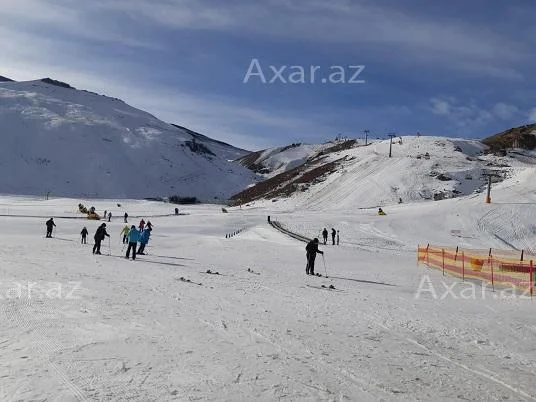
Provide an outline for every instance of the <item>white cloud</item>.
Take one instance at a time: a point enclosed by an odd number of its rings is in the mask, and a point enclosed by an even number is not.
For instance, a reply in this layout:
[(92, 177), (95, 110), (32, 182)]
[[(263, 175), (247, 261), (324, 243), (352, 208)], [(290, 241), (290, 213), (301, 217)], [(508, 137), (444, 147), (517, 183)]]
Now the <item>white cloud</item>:
[(443, 116), (448, 115), (451, 113), (451, 109), (449, 101), (442, 99), (434, 98), (430, 100), (431, 104), (431, 110), (434, 114)]
[[(484, 126), (493, 121), (496, 117), (496, 115), (490, 111), (477, 105), (476, 101), (470, 100), (469, 102), (462, 104), (454, 98), (432, 98), (429, 103), (428, 110), (434, 114), (445, 118), (453, 124), (454, 126), (464, 130), (469, 130)], [(507, 111), (511, 111), (506, 107), (510, 105), (503, 105), (498, 107), (498, 110), (506, 114)]]
[(499, 118), (500, 119), (505, 120), (509, 120), (519, 113), (519, 110), (517, 106), (508, 104), (502, 102), (498, 102), (493, 108), (493, 114)]
[(148, 32), (160, 29), (232, 32), (263, 37), (311, 42), (323, 44), (340, 43), (357, 48), (361, 45), (367, 46), (367, 54), (390, 59), (400, 56), (400, 63), (420, 66), (432, 64), (445, 68), (507, 79), (521, 79), (522, 75), (515, 66), (533, 56), (518, 36), (509, 38), (484, 27), (458, 20), (435, 19), (374, 4), (344, 0), (333, 0), (329, 2), (322, 0), (266, 0), (262, 2), (197, 0), (93, 0), (89, 2), (81, 2), (77, 0), (17, 0), (0, 0), (0, 15), (7, 26), (23, 28), (39, 23), (75, 36), (99, 41), (120, 43), (129, 46), (143, 46), (154, 47), (160, 44), (143, 36)]
[(399, 63), (428, 64), (439, 64), (443, 67), (507, 79), (520, 79), (523, 75), (511, 66), (532, 56), (517, 36), (509, 38), (484, 27), (458, 20), (440, 20), (375, 5), (341, 0), (326, 1), (322, 0), (268, 0), (261, 2), (233, 1), (223, 2), (201, 0), (121, 0), (112, 2), (100, 0), (97, 4), (104, 9), (126, 14), (143, 24), (149, 22), (174, 29), (224, 31), (231, 31), (290, 40), (298, 40), (319, 43), (338, 43), (369, 46), (368, 54), (377, 53), (392, 60), (394, 54), (403, 55)]
[(529, 120), (532, 123), (536, 123), (536, 107), (530, 110), (528, 114)]

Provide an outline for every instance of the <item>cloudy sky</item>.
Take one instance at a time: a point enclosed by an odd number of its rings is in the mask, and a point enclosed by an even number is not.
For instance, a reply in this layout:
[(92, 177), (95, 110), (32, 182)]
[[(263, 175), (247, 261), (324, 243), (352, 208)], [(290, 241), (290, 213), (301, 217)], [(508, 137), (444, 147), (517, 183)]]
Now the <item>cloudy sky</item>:
[[(251, 149), (297, 142), (319, 142), (340, 134), (361, 138), (363, 129), (369, 129), (374, 137), (382, 137), (391, 132), (406, 134), (417, 132), (450, 136), (481, 137), (536, 120), (536, 80), (534, 76), (536, 61), (536, 26), (533, 22), (536, 6), (533, 1), (465, 0), (436, 1), (422, 0), (263, 0), (0, 0), (1, 36), (0, 74), (16, 80), (27, 80), (48, 77), (65, 81), (76, 87), (117, 97), (166, 121), (183, 125), (207, 135)], [(359, 77), (352, 77), (358, 69), (354, 66), (365, 66)]]

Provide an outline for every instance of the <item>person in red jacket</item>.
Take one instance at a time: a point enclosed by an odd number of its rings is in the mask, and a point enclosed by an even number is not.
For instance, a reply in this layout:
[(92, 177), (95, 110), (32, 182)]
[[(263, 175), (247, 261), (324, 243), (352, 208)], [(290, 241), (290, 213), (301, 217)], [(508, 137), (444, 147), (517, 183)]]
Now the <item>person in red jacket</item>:
[(144, 218), (143, 220), (142, 218), (139, 224), (139, 228), (140, 232), (144, 230), (145, 224)]

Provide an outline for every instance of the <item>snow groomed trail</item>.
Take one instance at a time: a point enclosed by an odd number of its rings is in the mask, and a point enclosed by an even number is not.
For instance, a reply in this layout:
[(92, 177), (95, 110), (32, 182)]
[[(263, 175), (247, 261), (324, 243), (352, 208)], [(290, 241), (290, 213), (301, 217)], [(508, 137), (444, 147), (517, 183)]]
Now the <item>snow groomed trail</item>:
[[(0, 399), (8, 401), (25, 400), (260, 400), (364, 400), (535, 400), (536, 392), (533, 381), (536, 370), (534, 340), (536, 328), (535, 303), (531, 299), (503, 297), (498, 293), (480, 292), (473, 298), (464, 297), (471, 284), (416, 265), (416, 243), (446, 229), (445, 238), (456, 239), (446, 228), (459, 228), (456, 213), (465, 213), (460, 234), (470, 234), (478, 230), (478, 218), (467, 220), (481, 205), (461, 205), (454, 201), (436, 203), (434, 207), (405, 205), (390, 209), (384, 218), (371, 211), (279, 214), (275, 211), (234, 208), (224, 215), (219, 206), (193, 206), (185, 209), (186, 216), (149, 218), (155, 227), (147, 255), (134, 262), (122, 259), (119, 233), (124, 224), (120, 218), (108, 224), (111, 235), (111, 255), (92, 256), (89, 245), (78, 244), (82, 224), (88, 227), (91, 239), (98, 222), (58, 219), (54, 239), (45, 239), (43, 219), (0, 217), (5, 230), (0, 234), (1, 314), (3, 324), (0, 340)], [(324, 226), (341, 228), (341, 246), (322, 246), (329, 278), (306, 277), (304, 243), (276, 231), (266, 222), (267, 215), (290, 226), (321, 230)], [(13, 212), (67, 211), (75, 200), (34, 201), (23, 207), (23, 200), (7, 199)], [(131, 215), (166, 213), (170, 205), (145, 202), (123, 202)], [(109, 201), (94, 201), (97, 210), (112, 209), (114, 215), (120, 215)], [(224, 234), (239, 227), (249, 228), (227, 240)], [(438, 226), (437, 207), (450, 211)], [(418, 216), (423, 220), (419, 230), (406, 223)], [(493, 240), (491, 233), (487, 238), (463, 240), (474, 244)], [(318, 258), (317, 273), (325, 269)], [(109, 253), (106, 241), (102, 252)], [(208, 269), (221, 275), (207, 274)]]

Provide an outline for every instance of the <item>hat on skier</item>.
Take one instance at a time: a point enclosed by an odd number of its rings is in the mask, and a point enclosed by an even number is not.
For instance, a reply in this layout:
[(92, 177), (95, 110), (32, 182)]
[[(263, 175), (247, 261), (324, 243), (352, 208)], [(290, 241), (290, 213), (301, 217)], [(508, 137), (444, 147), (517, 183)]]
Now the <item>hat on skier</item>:
[(315, 243), (319, 243), (319, 239), (318, 238), (314, 238), (313, 242)]

